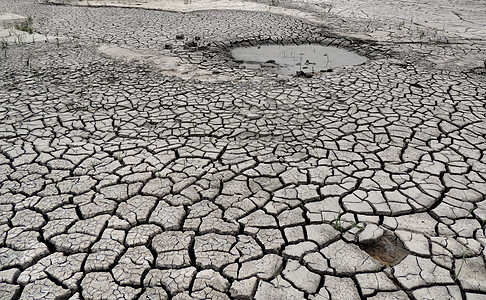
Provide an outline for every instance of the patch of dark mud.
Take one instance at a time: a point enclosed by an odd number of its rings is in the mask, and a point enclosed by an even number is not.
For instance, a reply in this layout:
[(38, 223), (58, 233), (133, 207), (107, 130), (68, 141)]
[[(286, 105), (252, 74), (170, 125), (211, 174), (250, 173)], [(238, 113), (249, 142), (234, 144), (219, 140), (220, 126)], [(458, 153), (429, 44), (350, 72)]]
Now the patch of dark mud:
[(368, 253), (372, 257), (379, 261), (382, 264), (390, 266), (394, 266), (400, 263), (404, 258), (410, 254), (410, 253), (405, 247), (402, 241), (393, 233), (387, 230), (380, 238), (367, 245), (361, 245), (361, 249)]

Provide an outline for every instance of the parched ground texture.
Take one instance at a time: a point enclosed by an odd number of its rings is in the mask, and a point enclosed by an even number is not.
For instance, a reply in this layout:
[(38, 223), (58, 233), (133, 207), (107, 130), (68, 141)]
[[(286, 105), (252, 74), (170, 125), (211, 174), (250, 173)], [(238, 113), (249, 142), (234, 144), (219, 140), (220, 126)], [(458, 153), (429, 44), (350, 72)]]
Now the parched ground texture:
[[(486, 79), (484, 66), (486, 43), (486, 4), (482, 1), (361, 1), (244, 3), (250, 10), (204, 10), (180, 13), (153, 9), (98, 6), (88, 2), (81, 5), (62, 5), (29, 0), (0, 0), (0, 12), (30, 16), (35, 35), (16, 30), (1, 39), (0, 75), (0, 299), (486, 299), (486, 154)], [(369, 57), (365, 64), (317, 74), (312, 78), (298, 78), (242, 69), (227, 54), (231, 46), (308, 42), (339, 46)]]

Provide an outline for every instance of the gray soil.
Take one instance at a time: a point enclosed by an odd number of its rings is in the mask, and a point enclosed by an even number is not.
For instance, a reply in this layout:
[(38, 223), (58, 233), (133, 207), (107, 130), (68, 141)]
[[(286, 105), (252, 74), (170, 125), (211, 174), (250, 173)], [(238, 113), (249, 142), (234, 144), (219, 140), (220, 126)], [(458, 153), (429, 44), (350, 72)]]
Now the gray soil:
[[(267, 10), (254, 11), (262, 2), (246, 2), (248, 11), (215, 9), (183, 12), (127, 7), (110, 7), (114, 3), (73, 5), (67, 0), (60, 5), (31, 0), (0, 0), (0, 13), (23, 15), (0, 31), (0, 299), (313, 299), (484, 299), (486, 295), (486, 130), (485, 9), (484, 1), (283, 1), (265, 3)], [(283, 44), (334, 47), (366, 57), (366, 61), (344, 67), (332, 66), (332, 72), (316, 72), (311, 79), (244, 67), (231, 55), (233, 49)], [(265, 63), (280, 57), (249, 59)], [(302, 69), (316, 60), (303, 58)]]

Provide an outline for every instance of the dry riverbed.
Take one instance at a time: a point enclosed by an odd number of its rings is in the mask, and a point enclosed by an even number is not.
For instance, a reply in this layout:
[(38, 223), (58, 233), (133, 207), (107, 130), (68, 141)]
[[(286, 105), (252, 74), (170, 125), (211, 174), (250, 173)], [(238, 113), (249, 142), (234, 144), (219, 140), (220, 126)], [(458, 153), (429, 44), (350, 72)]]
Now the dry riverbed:
[[(486, 4), (481, 1), (215, 1), (64, 1), (0, 0), (0, 288), (0, 299), (482, 299), (486, 298), (486, 198), (486, 69)], [(248, 69), (230, 54), (234, 47), (285, 44), (311, 44), (341, 48), (366, 57), (359, 65), (328, 68), (311, 73), (304, 67), (300, 77), (273, 72), (279, 61), (266, 60), (264, 68)]]

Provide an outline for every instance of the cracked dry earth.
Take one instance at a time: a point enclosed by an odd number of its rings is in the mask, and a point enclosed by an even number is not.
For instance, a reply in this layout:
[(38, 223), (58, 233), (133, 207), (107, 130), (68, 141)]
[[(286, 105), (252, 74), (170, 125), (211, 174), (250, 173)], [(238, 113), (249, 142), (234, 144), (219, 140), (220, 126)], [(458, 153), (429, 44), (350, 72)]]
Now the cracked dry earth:
[[(375, 36), (363, 41), (350, 36), (367, 34), (375, 21), (320, 15), (326, 26), (268, 12), (216, 11), (181, 13), (126, 8), (50, 5), (24, 0), (0, 0), (0, 11), (32, 16), (34, 30), (40, 34), (63, 37), (63, 41), (3, 44), (0, 63), (0, 299), (471, 299), (486, 299), (485, 238), (486, 200), (485, 70), (461, 68), (469, 50), (484, 44), (484, 40), (462, 40), (450, 46), (423, 39), (423, 33), (407, 29), (408, 39), (417, 41), (402, 47)], [(241, 69), (226, 55), (229, 46), (264, 43), (309, 41), (342, 46), (368, 56), (369, 60), (363, 65), (335, 70), (304, 79)], [(190, 72), (176, 68), (171, 71), (156, 65), (170, 57)], [(111, 56), (100, 50), (109, 46), (127, 50), (130, 55)], [(431, 65), (428, 56), (450, 57), (447, 67)], [(197, 35), (200, 48), (187, 47)], [(391, 26), (390, 33), (399, 36), (401, 28)]]

